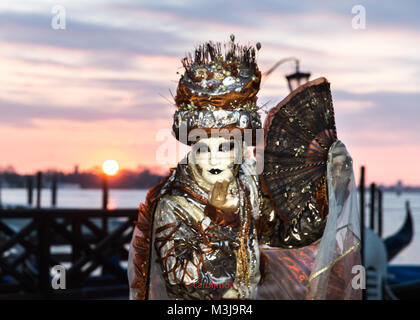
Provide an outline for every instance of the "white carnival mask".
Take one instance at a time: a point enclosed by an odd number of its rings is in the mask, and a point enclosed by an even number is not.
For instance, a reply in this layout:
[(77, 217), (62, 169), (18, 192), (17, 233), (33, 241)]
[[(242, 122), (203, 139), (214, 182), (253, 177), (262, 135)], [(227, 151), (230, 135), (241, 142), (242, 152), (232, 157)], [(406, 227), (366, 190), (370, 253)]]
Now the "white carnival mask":
[(243, 155), (245, 144), (238, 140), (230, 140), (223, 137), (213, 137), (202, 139), (195, 143), (189, 157), (189, 161), (193, 162), (192, 164), (198, 167), (200, 175), (207, 183), (213, 185), (217, 182), (228, 181), (232, 181), (234, 177), (235, 164), (241, 164), (243, 159)]

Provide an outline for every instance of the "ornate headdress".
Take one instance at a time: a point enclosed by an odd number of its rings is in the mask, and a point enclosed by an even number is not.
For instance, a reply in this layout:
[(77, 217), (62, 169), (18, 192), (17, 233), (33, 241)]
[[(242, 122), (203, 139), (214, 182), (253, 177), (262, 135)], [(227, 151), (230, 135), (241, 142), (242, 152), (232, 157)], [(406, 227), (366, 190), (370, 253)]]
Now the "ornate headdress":
[(256, 62), (256, 50), (261, 49), (258, 42), (255, 49), (253, 46), (244, 46), (236, 44), (232, 34), (230, 42), (223, 45), (219, 43), (208, 42), (200, 45), (195, 51), (193, 57), (190, 53), (182, 61), (186, 72), (180, 78), (175, 99), (177, 109), (174, 115), (173, 132), (178, 139), (181, 125), (185, 125), (188, 133), (195, 128), (204, 129), (207, 133), (212, 129), (221, 128), (257, 129), (261, 128), (261, 122), (256, 103), (261, 79), (261, 73), (258, 69)]

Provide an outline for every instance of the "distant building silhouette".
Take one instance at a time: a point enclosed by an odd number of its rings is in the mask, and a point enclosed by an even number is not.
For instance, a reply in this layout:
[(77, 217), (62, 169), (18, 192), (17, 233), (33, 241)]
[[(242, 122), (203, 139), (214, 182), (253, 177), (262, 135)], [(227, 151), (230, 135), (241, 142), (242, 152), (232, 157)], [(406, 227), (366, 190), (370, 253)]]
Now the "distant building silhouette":
[[(59, 189), (60, 188), (101, 188), (102, 184), (102, 178), (101, 173), (96, 170), (79, 172), (79, 168), (76, 164), (72, 173), (66, 173), (58, 171), (43, 171), (43, 187), (50, 187), (53, 177), (57, 179)], [(156, 184), (161, 180), (162, 176), (151, 172), (147, 169), (140, 171), (122, 170), (115, 176), (109, 177), (109, 188), (126, 189), (147, 189)], [(2, 183), (3, 187), (25, 188), (27, 185), (28, 178), (33, 175), (21, 175), (7, 168), (3, 171), (0, 170), (0, 180)]]
[(402, 194), (403, 190), (404, 189), (403, 184), (401, 180), (399, 180), (396, 185), (395, 188), (396, 193), (398, 196)]

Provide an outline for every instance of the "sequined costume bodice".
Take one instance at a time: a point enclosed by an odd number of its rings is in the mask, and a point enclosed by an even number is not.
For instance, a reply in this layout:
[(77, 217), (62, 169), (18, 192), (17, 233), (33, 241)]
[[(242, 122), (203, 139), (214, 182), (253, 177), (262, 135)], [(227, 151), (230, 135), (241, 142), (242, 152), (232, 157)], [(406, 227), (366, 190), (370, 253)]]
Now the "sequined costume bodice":
[[(222, 214), (218, 215), (217, 211), (208, 201), (208, 195), (191, 178), (191, 174), (188, 170), (188, 166), (178, 165), (169, 191), (163, 195), (156, 207), (154, 223), (154, 249), (155, 261), (161, 268), (152, 268), (151, 281), (151, 298), (160, 298), (183, 299), (215, 299), (228, 298), (255, 299), (257, 285), (260, 279), (259, 264), (259, 253), (255, 221), (253, 214), (259, 211), (255, 208), (258, 202), (251, 203), (256, 197), (257, 185), (250, 185), (249, 176), (245, 176), (241, 169), (229, 192), (239, 198), (237, 210), (233, 214), (235, 218), (230, 220), (224, 219)], [(166, 291), (152, 289), (160, 287), (158, 281), (162, 278), (152, 273), (160, 273), (166, 284)], [(216, 214), (209, 214), (212, 209)]]

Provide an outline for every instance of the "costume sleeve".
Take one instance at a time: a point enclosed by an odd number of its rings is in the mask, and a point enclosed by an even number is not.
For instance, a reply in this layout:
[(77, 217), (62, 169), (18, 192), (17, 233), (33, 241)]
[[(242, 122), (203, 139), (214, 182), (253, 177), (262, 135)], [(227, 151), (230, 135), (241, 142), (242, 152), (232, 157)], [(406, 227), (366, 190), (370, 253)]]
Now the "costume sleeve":
[[(127, 273), (128, 271), (129, 293), (129, 300), (140, 300), (145, 298), (146, 292), (146, 275), (147, 265), (143, 265), (148, 258), (149, 251), (147, 247), (141, 246), (142, 242), (141, 240), (150, 237), (144, 234), (136, 225), (133, 232), (132, 239), (130, 243), (129, 251)], [(141, 252), (144, 254), (139, 254), (139, 248)], [(147, 241), (143, 241), (144, 244)]]
[(217, 284), (228, 283), (233, 283), (236, 268), (235, 255), (230, 245), (234, 239), (228, 240), (229, 236), (225, 233), (218, 233), (218, 228), (209, 228), (202, 225), (210, 224), (209, 218), (207, 223), (194, 220), (178, 202), (169, 197), (163, 197), (158, 204), (155, 212), (154, 241), (154, 249), (157, 257), (156, 262), (160, 265), (162, 274), (165, 280), (169, 298), (184, 299), (221, 299), (226, 291), (226, 284), (217, 288)]
[[(172, 291), (176, 291), (177, 296), (184, 296), (182, 292), (186, 290), (189, 284), (195, 282), (199, 281), (201, 272), (202, 254), (205, 249), (205, 245), (199, 242), (199, 234), (194, 225), (194, 221), (184, 214), (178, 204), (167, 197), (164, 197), (157, 202), (154, 214), (153, 242), (154, 246), (151, 259), (150, 260), (152, 272), (161, 269), (162, 276), (154, 277), (150, 275), (153, 279), (162, 279), (158, 283), (154, 283), (151, 287), (151, 297), (168, 297), (165, 287), (172, 287)], [(140, 299), (145, 296), (146, 276), (142, 277), (143, 273), (147, 272), (147, 268), (142, 268), (144, 263), (148, 261), (149, 248), (144, 245), (148, 242), (149, 236), (136, 225), (130, 246), (129, 257), (128, 275), (130, 286), (130, 299)]]
[(260, 201), (261, 220), (259, 225), (264, 225), (262, 234), (261, 235), (261, 243), (274, 247), (291, 248), (296, 248), (303, 247), (312, 243), (319, 239), (322, 235), (327, 219), (322, 217), (313, 205), (309, 204), (302, 214), (290, 223), (283, 222), (275, 212), (273, 203), (267, 195), (263, 194), (262, 193)]
[(165, 197), (163, 197), (158, 204), (155, 212), (154, 245), (157, 254), (158, 260), (162, 267), (162, 271), (170, 285), (188, 284), (199, 280), (202, 260), (202, 253), (204, 245), (198, 241), (199, 234), (194, 225), (194, 221), (183, 214), (182, 209), (177, 203)]

